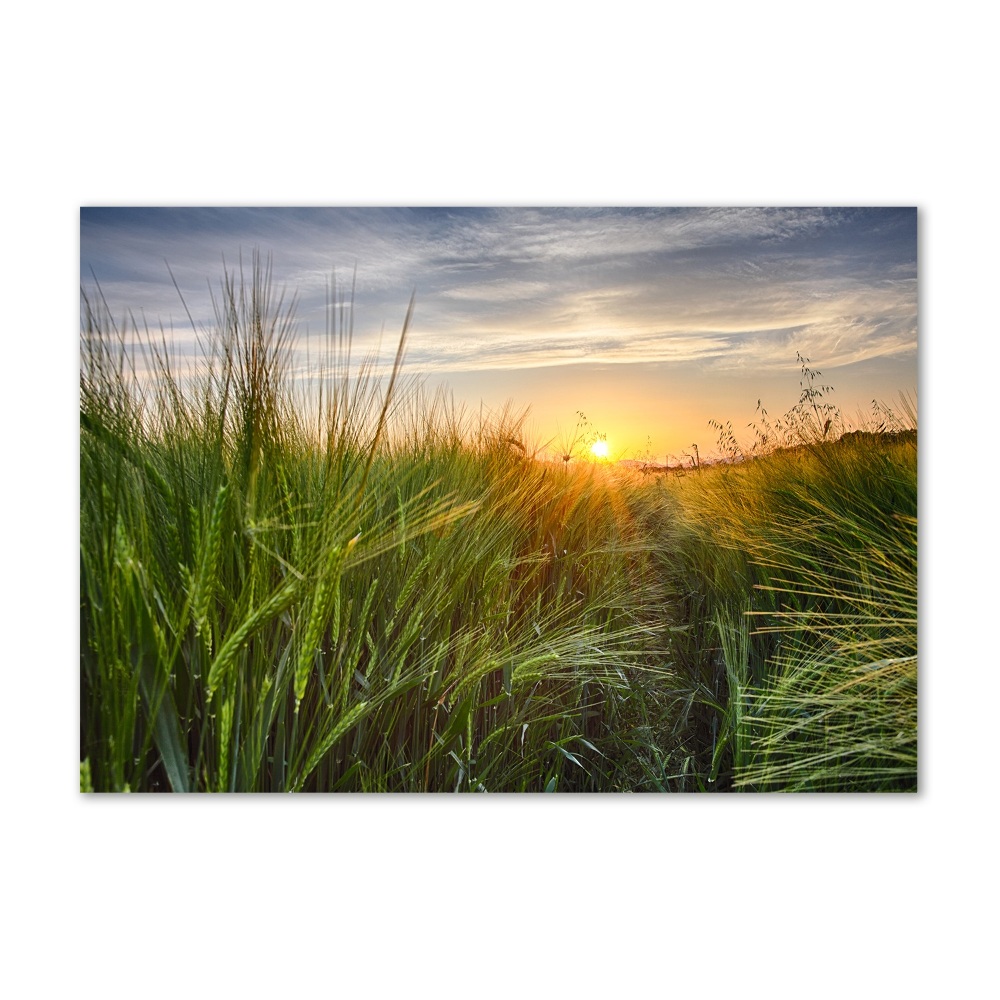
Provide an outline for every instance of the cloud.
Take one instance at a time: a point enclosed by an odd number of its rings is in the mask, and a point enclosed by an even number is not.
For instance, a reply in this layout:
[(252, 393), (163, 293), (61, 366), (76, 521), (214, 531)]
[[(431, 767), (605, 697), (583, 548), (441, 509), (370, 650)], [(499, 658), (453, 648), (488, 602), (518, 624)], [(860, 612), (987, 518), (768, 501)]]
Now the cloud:
[(215, 321), (207, 283), (218, 284), (223, 265), (247, 268), (254, 247), (271, 254), (274, 284), (296, 296), (300, 330), (323, 331), (334, 274), (341, 298), (354, 286), (354, 333), (362, 349), (374, 346), (384, 325), (388, 340), (401, 323), (412, 289), (418, 297), (408, 360), (417, 369), (453, 371), (591, 362), (664, 362), (743, 368), (773, 366), (797, 350), (812, 351), (827, 364), (907, 353), (916, 342), (916, 213), (910, 210), (744, 208), (682, 209), (401, 209), (327, 208), (323, 209), (188, 209), (83, 211), (81, 218), (81, 281), (87, 285), (92, 268), (113, 311), (129, 308), (183, 327), (186, 317), (163, 260), (168, 261), (198, 326)]

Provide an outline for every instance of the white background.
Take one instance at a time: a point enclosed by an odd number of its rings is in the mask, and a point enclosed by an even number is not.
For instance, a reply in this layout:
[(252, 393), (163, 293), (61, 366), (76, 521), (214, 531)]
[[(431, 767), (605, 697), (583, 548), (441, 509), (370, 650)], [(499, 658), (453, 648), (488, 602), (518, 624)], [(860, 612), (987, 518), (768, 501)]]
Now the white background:
[[(100, 1), (66, 11), (41, 6), (7, 15), (3, 57), (5, 210), (1, 258), (6, 295), (3, 404), (6, 641), (3, 645), (4, 991), (7, 996), (150, 997), (396, 996), (542, 997), (706, 994), (771, 997), (979, 996), (990, 981), (986, 956), (995, 943), (996, 623), (996, 201), (994, 36), (970, 2), (933, 9), (899, 3), (662, 5), (557, 3), (358, 5), (187, 3), (141, 6)], [(913, 205), (920, 207), (921, 791), (917, 796), (847, 797), (193, 797), (78, 795), (78, 270), (80, 205), (432, 204)]]

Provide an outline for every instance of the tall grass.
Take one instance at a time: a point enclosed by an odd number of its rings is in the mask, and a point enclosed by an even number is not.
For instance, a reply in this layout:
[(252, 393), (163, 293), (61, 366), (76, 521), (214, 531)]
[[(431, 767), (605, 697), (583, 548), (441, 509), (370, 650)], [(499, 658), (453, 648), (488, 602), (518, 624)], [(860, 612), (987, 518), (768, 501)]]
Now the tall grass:
[(729, 425), (715, 424), (734, 461), (663, 479), (571, 461), (585, 417), (557, 463), (538, 461), (511, 411), (483, 420), (404, 377), (404, 357), (414, 303), (404, 317), (394, 362), (352, 357), (351, 311), (331, 291), (326, 334), (303, 371), (295, 349), (294, 304), (273, 293), (268, 266), (255, 256), (250, 273), (225, 273), (216, 298), (215, 324), (198, 333), (194, 354), (130, 318), (116, 325), (98, 293), (84, 294), (81, 320), (81, 788), (103, 791), (349, 791), (910, 790), (916, 786), (916, 421), (910, 403), (898, 414), (877, 406), (866, 433), (849, 433), (804, 358), (799, 405), (775, 423), (760, 409), (755, 447), (740, 448)]
[(405, 321), (394, 366), (385, 374), (371, 357), (351, 365), (349, 330), (335, 307), (311, 386), (292, 376), (293, 308), (273, 297), (268, 268), (256, 257), (251, 275), (224, 275), (214, 330), (202, 331), (195, 366), (182, 371), (167, 339), (133, 323), (116, 325), (97, 297), (83, 297), (81, 381), (81, 755), (95, 790), (253, 791), (410, 790), (590, 790), (621, 786), (626, 779), (610, 752), (618, 714), (628, 711), (638, 670), (653, 667), (657, 593), (643, 536), (610, 482), (594, 469), (551, 468), (528, 458), (518, 423), (507, 416), (474, 428), (457, 413), (421, 399), (399, 376), (410, 314)]
[(915, 790), (917, 777), (917, 453), (915, 432), (854, 432), (830, 442), (820, 433), (795, 448), (774, 451), (752, 461), (715, 467), (671, 484), (663, 533), (663, 568), (682, 607), (683, 625), (674, 632), (675, 657), (688, 681), (682, 692), (690, 711), (684, 746), (707, 778), (741, 790)]

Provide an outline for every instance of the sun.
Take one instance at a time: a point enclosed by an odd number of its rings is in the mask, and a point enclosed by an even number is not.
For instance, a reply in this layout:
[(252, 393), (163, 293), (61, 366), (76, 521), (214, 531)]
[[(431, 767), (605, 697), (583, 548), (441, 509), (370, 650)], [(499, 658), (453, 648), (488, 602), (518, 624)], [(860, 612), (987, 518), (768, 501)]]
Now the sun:
[(594, 455), (599, 458), (608, 458), (609, 450), (607, 442), (603, 440), (598, 440), (593, 443), (591, 450)]

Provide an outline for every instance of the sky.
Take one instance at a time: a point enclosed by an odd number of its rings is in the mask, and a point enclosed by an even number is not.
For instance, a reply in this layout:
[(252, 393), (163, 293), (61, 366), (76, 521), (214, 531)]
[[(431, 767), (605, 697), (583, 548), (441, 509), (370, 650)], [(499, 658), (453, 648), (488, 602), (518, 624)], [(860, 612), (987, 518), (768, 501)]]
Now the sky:
[(798, 401), (801, 375), (797, 353), (809, 358), (847, 419), (856, 423), (876, 399), (892, 405), (902, 391), (917, 395), (917, 210), (913, 208), (121, 208), (82, 208), (80, 216), (80, 281), (86, 291), (99, 286), (116, 319), (129, 311), (142, 322), (170, 329), (182, 351), (195, 343), (185, 305), (199, 328), (215, 324), (209, 286), (217, 291), (224, 269), (248, 268), (255, 250), (271, 261), (273, 285), (294, 300), (303, 373), (306, 342), (324, 334), (331, 282), (345, 299), (353, 282), (354, 357), (376, 350), (391, 363), (411, 293), (416, 296), (404, 370), (433, 392), (443, 386), (470, 413), (527, 413), (523, 428), (530, 446), (553, 454), (574, 438), (583, 412), (590, 432), (606, 437), (612, 457), (677, 462), (697, 443), (703, 457), (718, 453), (717, 436), (708, 421), (731, 422), (739, 440), (749, 442), (758, 399), (777, 418)]

